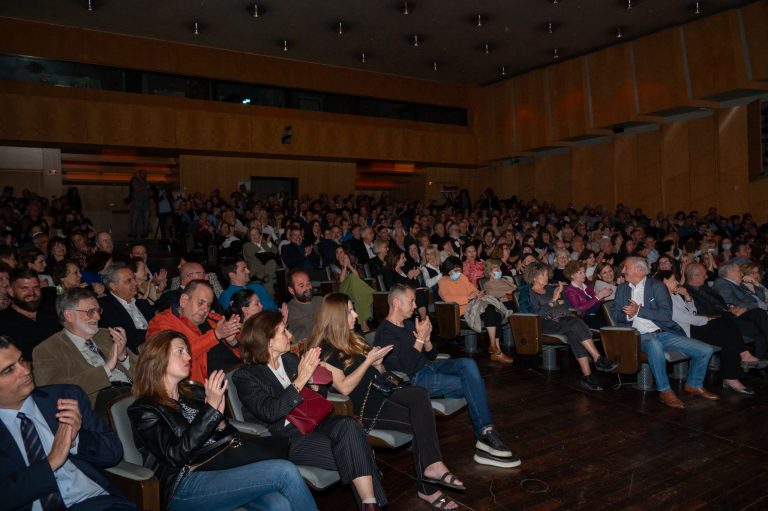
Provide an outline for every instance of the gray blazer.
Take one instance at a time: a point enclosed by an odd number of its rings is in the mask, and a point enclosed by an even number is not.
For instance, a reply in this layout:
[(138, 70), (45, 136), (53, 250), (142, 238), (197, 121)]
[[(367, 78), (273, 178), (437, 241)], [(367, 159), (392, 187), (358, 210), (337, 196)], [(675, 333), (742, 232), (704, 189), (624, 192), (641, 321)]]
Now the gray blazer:
[(713, 288), (725, 301), (728, 304), (748, 309), (753, 309), (758, 307), (758, 303), (754, 296), (742, 285), (737, 285), (732, 281), (722, 278), (718, 278), (715, 282)]

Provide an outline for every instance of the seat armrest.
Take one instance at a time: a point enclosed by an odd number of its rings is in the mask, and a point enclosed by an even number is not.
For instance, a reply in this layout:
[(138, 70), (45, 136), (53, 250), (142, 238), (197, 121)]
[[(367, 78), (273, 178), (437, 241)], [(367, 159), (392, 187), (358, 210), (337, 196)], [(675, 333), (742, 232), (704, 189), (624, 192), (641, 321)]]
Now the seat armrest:
[(126, 496), (131, 501), (137, 504), (138, 507), (146, 511), (161, 511), (160, 505), (159, 486), (159, 482), (152, 470), (129, 462), (121, 461), (118, 465), (106, 469), (105, 471), (107, 476)]
[(268, 430), (265, 426), (261, 424), (230, 419), (229, 421), (231, 425), (235, 427), (240, 433), (242, 433), (254, 436), (262, 436), (263, 434), (268, 432)]
[(334, 414), (342, 416), (353, 416), (354, 412), (353, 405), (351, 399), (347, 396), (333, 392), (328, 392), (327, 399), (333, 403), (334, 407)]

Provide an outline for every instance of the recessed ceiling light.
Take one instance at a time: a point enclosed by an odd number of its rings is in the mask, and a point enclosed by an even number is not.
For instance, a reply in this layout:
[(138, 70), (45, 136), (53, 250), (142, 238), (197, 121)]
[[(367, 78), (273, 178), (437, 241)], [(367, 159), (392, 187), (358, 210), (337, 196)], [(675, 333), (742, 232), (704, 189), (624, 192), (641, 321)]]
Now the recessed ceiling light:
[(201, 29), (200, 25), (198, 21), (194, 21), (193, 24), (193, 34), (195, 35), (199, 35)]
[(438, 71), (438, 63), (437, 61), (433, 61), (432, 66), (433, 71)]
[(367, 56), (365, 52), (362, 52), (361, 55), (361, 61), (362, 63), (366, 63), (367, 61)]
[(419, 35), (413, 35), (409, 40), (414, 47), (419, 47), (420, 43), (424, 41), (423, 40)]
[(483, 14), (478, 14), (475, 21), (475, 25), (478, 27), (482, 27), (484, 22), (484, 17), (481, 15)]
[(623, 38), (624, 36), (623, 31), (621, 26), (618, 26), (616, 32), (616, 38), (619, 39)]
[(416, 5), (412, 2), (405, 1), (400, 4), (400, 7), (399, 11), (404, 15), (409, 15), (413, 10), (415, 6)]
[(626, 0), (626, 8), (627, 10), (631, 10), (633, 7), (633, 1), (631, 0)]
[(89, 12), (93, 12), (95, 10), (95, 6), (94, 5), (93, 0), (87, 0), (87, 5), (86, 7)]
[(697, 2), (699, 1), (695, 2), (695, 13), (696, 15), (700, 15), (702, 12), (701, 6), (701, 2)]
[(264, 12), (264, 8), (258, 4), (254, 3), (248, 7), (248, 11), (251, 16), (255, 18), (262, 16)]
[(345, 24), (341, 21), (339, 21), (335, 26), (335, 31), (340, 35), (342, 35), (347, 29), (347, 25)]
[(547, 34), (553, 34), (554, 28), (553, 23), (551, 22), (547, 22), (545, 29)]
[(553, 53), (553, 60), (556, 60), (560, 58), (559, 48), (554, 48)]
[(484, 42), (483, 49), (484, 53), (487, 55), (491, 52), (491, 48), (490, 44), (486, 42), (485, 44)]
[(503, 66), (501, 68), (501, 73), (500, 73), (502, 77), (506, 76), (507, 75), (506, 68), (507, 67)]
[(282, 43), (283, 51), (286, 52), (289, 50), (289, 41), (287, 40), (283, 40)]

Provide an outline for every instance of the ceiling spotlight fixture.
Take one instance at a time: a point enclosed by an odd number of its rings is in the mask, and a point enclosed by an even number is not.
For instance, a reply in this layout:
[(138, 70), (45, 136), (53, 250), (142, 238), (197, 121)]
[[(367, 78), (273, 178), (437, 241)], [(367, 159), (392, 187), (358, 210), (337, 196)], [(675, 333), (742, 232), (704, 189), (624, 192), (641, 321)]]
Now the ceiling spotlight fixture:
[(549, 34), (553, 34), (554, 27), (552, 22), (547, 22), (546, 27), (546, 33)]
[(341, 21), (339, 21), (336, 26), (336, 32), (340, 35), (341, 35), (346, 31), (346, 27), (344, 23)]
[(362, 52), (361, 55), (361, 61), (362, 63), (366, 63), (367, 61), (367, 57), (365, 52)]
[(401, 14), (405, 15), (409, 15), (412, 11), (415, 6), (412, 2), (404, 1), (400, 6), (400, 10)]
[(559, 49), (557, 48), (556, 47), (553, 51), (553, 60), (556, 60), (560, 58)]
[(478, 14), (476, 18), (476, 20), (475, 25), (478, 27), (482, 27), (484, 22), (484, 20), (482, 14)]
[(438, 71), (438, 63), (437, 61), (433, 61), (432, 66), (433, 71)]
[(248, 7), (248, 11), (251, 16), (255, 18), (256, 18), (260, 17), (263, 13), (264, 12), (263, 8), (258, 5), (259, 4), (254, 3)]
[(420, 35), (413, 35), (410, 39), (411, 44), (415, 47), (419, 47), (421, 40), (419, 36)]
[(93, 12), (95, 9), (93, 2), (93, 0), (87, 0), (87, 9), (89, 12)]
[(697, 2), (699, 1), (695, 2), (695, 13), (696, 15), (700, 15), (702, 11), (701, 10), (701, 2)]
[(501, 76), (503, 77), (507, 75), (506, 71), (506, 67), (504, 66), (502, 66), (501, 69)]
[(491, 51), (490, 44), (486, 42), (485, 44), (484, 42), (484, 48), (483, 46), (484, 52), (487, 56), (490, 52)]
[(617, 26), (616, 37), (618, 39), (622, 39), (624, 36), (621, 25), (618, 28)]
[(559, 2), (559, 0), (551, 0), (551, 2), (553, 5), (557, 5)]
[(194, 23), (193, 21), (193, 34), (195, 35), (199, 35), (200, 31), (200, 27), (199, 22), (195, 21)]
[(626, 0), (626, 8), (627, 10), (631, 10), (633, 8), (633, 4), (632, 0)]
[(282, 41), (283, 51), (286, 52), (289, 50), (288, 45), (289, 44), (287, 40), (284, 40)]

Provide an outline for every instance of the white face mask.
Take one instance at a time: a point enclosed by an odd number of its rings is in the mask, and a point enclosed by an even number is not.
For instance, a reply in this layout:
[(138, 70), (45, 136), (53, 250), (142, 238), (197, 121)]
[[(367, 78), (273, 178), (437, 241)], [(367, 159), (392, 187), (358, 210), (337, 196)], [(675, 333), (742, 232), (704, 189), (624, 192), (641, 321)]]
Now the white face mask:
[(493, 274), (493, 278), (496, 280), (500, 280), (502, 276), (502, 272), (500, 271), (494, 271)]

